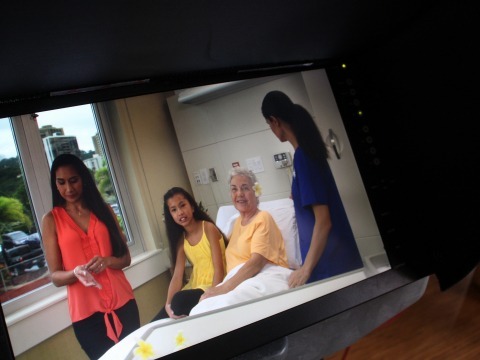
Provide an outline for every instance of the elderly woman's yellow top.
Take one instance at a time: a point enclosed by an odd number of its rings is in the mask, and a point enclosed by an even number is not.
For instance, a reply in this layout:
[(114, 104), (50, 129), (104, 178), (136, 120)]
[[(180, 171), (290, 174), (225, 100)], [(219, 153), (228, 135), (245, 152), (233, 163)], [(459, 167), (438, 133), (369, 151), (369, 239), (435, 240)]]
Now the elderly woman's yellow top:
[(278, 227), (270, 214), (265, 211), (260, 211), (252, 220), (248, 225), (241, 226), (241, 216), (235, 221), (226, 252), (227, 273), (238, 265), (244, 263), (250, 259), (252, 253), (258, 253), (274, 264), (288, 268), (288, 265), (285, 248), (285, 243)]

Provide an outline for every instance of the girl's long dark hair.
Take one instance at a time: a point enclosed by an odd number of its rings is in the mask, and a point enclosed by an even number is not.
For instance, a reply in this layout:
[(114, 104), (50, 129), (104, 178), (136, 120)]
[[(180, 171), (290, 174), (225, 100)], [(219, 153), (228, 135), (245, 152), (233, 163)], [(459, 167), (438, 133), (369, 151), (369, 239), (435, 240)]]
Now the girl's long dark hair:
[(305, 108), (298, 104), (293, 103), (289, 97), (284, 93), (280, 91), (272, 91), (267, 93), (263, 100), (261, 110), (265, 120), (273, 116), (288, 124), (294, 133), (299, 146), (305, 151), (308, 156), (316, 160), (328, 158), (329, 156), (327, 148), (319, 130), (314, 121), (312, 116)]
[(81, 159), (71, 154), (61, 154), (53, 161), (50, 172), (50, 177), (52, 196), (52, 203), (54, 207), (59, 206), (64, 207), (66, 203), (65, 199), (61, 196), (56, 186), (56, 172), (59, 167), (68, 166), (72, 166), (78, 172), (83, 184), (82, 196), (88, 209), (95, 214), (98, 219), (105, 224), (109, 232), (112, 249), (112, 255), (116, 257), (120, 257), (126, 254), (128, 249), (122, 237), (108, 204), (103, 199), (89, 170)]
[[(215, 222), (211, 218), (206, 212), (201, 209), (191, 194), (182, 188), (180, 187), (173, 187), (164, 194), (164, 214), (167, 234), (171, 256), (172, 266), (175, 267), (176, 259), (176, 253), (179, 242), (183, 240), (185, 231), (183, 227), (175, 222), (170, 212), (168, 205), (168, 200), (178, 194), (183, 195), (193, 208), (193, 216), (195, 220), (206, 221), (210, 222), (216, 226)], [(226, 238), (222, 231), (217, 227), (221, 234), (224, 242)]]

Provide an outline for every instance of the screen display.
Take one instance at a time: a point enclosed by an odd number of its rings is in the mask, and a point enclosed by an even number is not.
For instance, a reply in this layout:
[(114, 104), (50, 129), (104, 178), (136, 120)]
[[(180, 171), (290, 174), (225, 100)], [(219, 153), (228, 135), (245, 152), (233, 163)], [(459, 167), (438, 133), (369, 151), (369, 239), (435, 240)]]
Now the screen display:
[[(181, 157), (172, 159), (162, 153), (148, 169), (162, 177), (165, 170), (162, 163), (183, 162), (195, 200), (202, 204), (223, 232), (229, 235), (233, 217), (239, 214), (232, 202), (227, 174), (230, 169), (239, 166), (254, 172), (262, 189), (259, 199), (259, 209), (271, 213), (282, 233), (289, 267), (294, 270), (301, 266), (304, 256), (299, 244), (299, 237), (292, 197), (292, 187), (294, 182), (295, 148), (287, 141), (280, 141), (261, 113), (262, 102), (266, 94), (272, 91), (281, 91), (311, 115), (327, 149), (328, 162), (347, 220), (343, 230), (352, 234), (354, 251), (358, 252), (360, 261), (347, 270), (293, 289), (279, 288), (261, 297), (244, 297), (240, 300), (210, 309), (206, 307), (194, 315), (180, 320), (161, 320), (144, 326), (106, 353), (103, 359), (133, 358), (139, 339), (153, 345), (157, 355), (164, 356), (281, 313), (389, 270), (392, 266), (386, 239), (380, 230), (377, 216), (368, 193), (369, 184), (365, 183), (365, 168), (378, 166), (379, 160), (367, 123), (362, 120), (362, 108), (356, 103), (354, 94), (347, 92), (353, 105), (352, 116), (348, 117), (338, 105), (341, 100), (332, 88), (332, 78), (324, 68), (284, 73), (170, 91), (160, 94), (165, 121), (173, 126)], [(131, 124), (144, 127), (141, 112), (129, 111)], [(369, 145), (368, 157), (358, 151), (358, 145)], [(110, 121), (119, 121), (113, 114), (122, 114), (118, 111), (110, 113)], [(114, 100), (108, 106), (116, 107), (123, 100)], [(288, 211), (288, 217), (277, 214)], [(354, 132), (360, 126), (362, 133)], [(165, 185), (164, 192), (169, 188)]]

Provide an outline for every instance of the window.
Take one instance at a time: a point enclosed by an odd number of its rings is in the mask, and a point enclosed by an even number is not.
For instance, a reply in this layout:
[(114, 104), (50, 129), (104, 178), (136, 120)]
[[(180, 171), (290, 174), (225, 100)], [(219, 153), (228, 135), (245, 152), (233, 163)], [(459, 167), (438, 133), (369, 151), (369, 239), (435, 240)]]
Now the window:
[(63, 153), (71, 153), (81, 158), (90, 170), (105, 201), (114, 209), (120, 224), (125, 232), (125, 222), (122, 214), (121, 207), (111, 174), (104, 149), (102, 137), (93, 112), (90, 105), (84, 105), (69, 108), (40, 112), (34, 116), (36, 122), (41, 136), (49, 167), (50, 167), (55, 157)]
[(1, 236), (0, 245), (0, 299), (2, 303), (21, 295), (30, 289), (41, 286), (49, 282), (47, 269), (43, 252), (37, 223), (34, 218), (29, 194), (24, 179), (24, 171), (15, 144), (15, 140), (9, 119), (0, 119), (0, 136), (2, 140), (0, 150), (0, 232)]
[[(67, 152), (79, 156), (91, 170), (99, 189), (107, 203), (112, 206), (127, 237), (132, 255), (133, 256), (143, 251), (142, 242), (132, 240), (141, 238), (133, 220), (132, 207), (128, 205), (128, 193), (122, 181), (122, 170), (114, 152), (106, 149), (114, 149), (113, 142), (105, 128), (109, 125), (102, 122), (95, 107), (90, 105), (83, 105), (74, 107), (54, 110), (16, 117), (11, 119), (0, 119), (0, 135), (2, 139), (0, 150), (0, 188), (0, 228), (4, 245), (14, 243), (7, 238), (22, 233), (10, 234), (14, 231), (22, 231), (29, 239), (24, 242), (33, 246), (41, 242), (40, 225), (42, 216), (51, 209), (49, 170), (51, 163), (57, 155)], [(16, 310), (58, 290), (51, 285), (42, 249), (38, 247), (35, 253), (36, 259), (32, 254), (28, 254), (29, 258), (21, 261), (22, 265), (5, 264), (5, 256), (0, 259), (1, 264), (0, 291), (2, 305), (8, 304), (8, 309), (4, 306), (5, 314)], [(18, 255), (21, 250), (26, 252), (28, 249), (20, 240), (7, 255)], [(16, 205), (23, 221), (8, 221), (10, 215)], [(2, 213), (2, 203), (7, 210)], [(32, 296), (18, 297), (26, 293)], [(2, 254), (6, 253), (3, 245)]]

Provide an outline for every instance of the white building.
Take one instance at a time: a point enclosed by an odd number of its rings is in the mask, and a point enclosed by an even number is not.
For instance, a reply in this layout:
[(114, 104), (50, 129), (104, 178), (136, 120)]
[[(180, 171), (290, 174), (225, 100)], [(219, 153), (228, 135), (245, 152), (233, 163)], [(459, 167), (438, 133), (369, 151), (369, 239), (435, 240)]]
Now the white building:
[(97, 154), (94, 154), (92, 158), (86, 159), (84, 161), (85, 165), (91, 170), (96, 171), (100, 168), (103, 167), (103, 157)]

